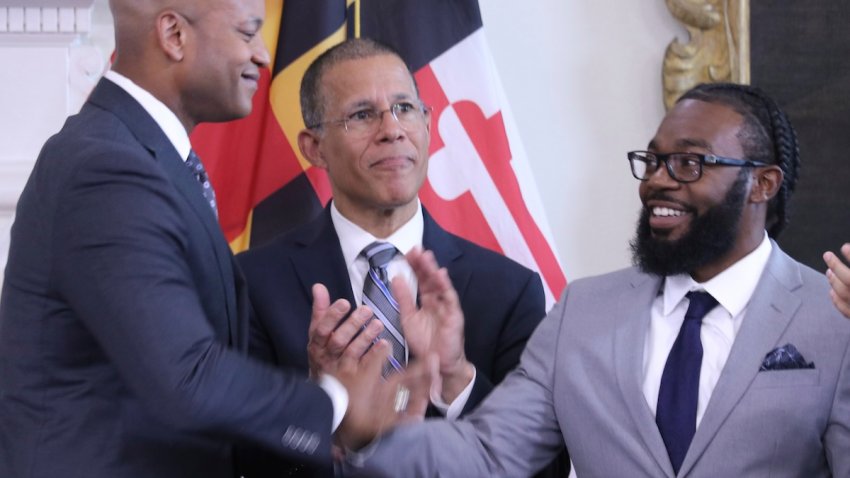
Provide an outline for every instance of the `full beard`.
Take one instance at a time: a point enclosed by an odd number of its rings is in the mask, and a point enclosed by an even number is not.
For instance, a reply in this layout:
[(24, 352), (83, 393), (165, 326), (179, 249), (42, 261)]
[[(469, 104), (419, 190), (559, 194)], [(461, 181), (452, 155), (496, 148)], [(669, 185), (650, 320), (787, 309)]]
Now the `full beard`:
[(649, 223), (650, 213), (649, 208), (643, 207), (638, 223), (635, 237), (630, 243), (633, 262), (645, 273), (664, 276), (688, 273), (719, 259), (733, 248), (739, 227), (747, 184), (747, 174), (741, 174), (732, 186), (723, 201), (701, 215), (694, 215), (689, 229), (679, 240), (670, 240), (653, 237)]

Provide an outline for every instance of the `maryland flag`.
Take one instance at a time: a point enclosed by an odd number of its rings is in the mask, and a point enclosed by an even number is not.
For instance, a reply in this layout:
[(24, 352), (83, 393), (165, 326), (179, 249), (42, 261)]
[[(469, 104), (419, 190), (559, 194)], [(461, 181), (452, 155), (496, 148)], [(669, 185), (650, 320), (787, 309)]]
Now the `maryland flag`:
[(369, 37), (396, 48), (414, 72), (424, 102), (433, 108), (429, 172), (419, 198), (440, 225), (458, 235), (511, 258), (540, 273), (546, 287), (547, 305), (551, 305), (566, 285), (536, 189), (485, 40), (477, 0), (266, 0), (267, 18), (262, 33), (271, 55), (271, 71), (264, 71), (254, 101), (254, 113), (242, 120), (221, 124), (206, 124), (196, 128), (191, 142), (203, 159), (217, 193), (221, 226), (235, 253), (261, 243), (317, 215), (331, 198), (331, 188), (323, 170), (311, 167), (297, 149), (297, 134), (304, 127), (299, 106), (299, 84), (308, 65), (325, 50), (349, 37)]

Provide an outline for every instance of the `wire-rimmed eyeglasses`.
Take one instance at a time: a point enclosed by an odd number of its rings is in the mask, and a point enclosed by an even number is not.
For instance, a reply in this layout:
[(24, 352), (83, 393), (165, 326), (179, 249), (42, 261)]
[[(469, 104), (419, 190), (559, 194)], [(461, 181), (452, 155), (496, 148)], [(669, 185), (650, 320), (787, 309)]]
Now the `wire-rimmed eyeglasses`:
[(701, 178), (704, 165), (730, 166), (741, 167), (757, 167), (770, 166), (764, 162), (723, 157), (711, 154), (689, 153), (671, 153), (665, 154), (646, 151), (632, 151), (627, 153), (633, 175), (637, 180), (645, 181), (656, 173), (661, 163), (665, 163), (669, 176), (680, 183), (688, 183), (696, 181)]
[(376, 133), (380, 127), (385, 113), (390, 112), (392, 116), (404, 130), (410, 131), (425, 124), (430, 112), (430, 108), (420, 102), (403, 101), (392, 104), (389, 109), (381, 110), (370, 108), (360, 109), (340, 119), (326, 121), (307, 126), (311, 129), (316, 129), (326, 125), (342, 125), (347, 132), (357, 135), (370, 135)]

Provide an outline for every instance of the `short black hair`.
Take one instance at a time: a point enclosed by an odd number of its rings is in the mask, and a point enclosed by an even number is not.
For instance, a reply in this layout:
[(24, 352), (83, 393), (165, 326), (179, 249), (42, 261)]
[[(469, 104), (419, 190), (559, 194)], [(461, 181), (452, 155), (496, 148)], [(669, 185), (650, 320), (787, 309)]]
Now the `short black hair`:
[(795, 188), (799, 173), (800, 163), (799, 145), (795, 131), (786, 113), (762, 90), (754, 86), (730, 83), (704, 83), (696, 86), (682, 95), (676, 102), (689, 99), (726, 105), (742, 115), (744, 122), (738, 136), (747, 159), (778, 165), (783, 172), (783, 182), (777, 195), (769, 201), (766, 227), (770, 238), (776, 238), (789, 222), (789, 200)]
[(325, 51), (312, 62), (305, 72), (300, 87), (300, 101), (303, 121), (306, 127), (311, 128), (317, 127), (324, 119), (324, 102), (320, 85), (322, 77), (327, 70), (341, 62), (349, 60), (369, 58), (384, 55), (396, 56), (407, 68), (413, 82), (417, 98), (419, 94), (418, 87), (412, 73), (398, 51), (389, 46), (374, 40), (366, 38), (352, 38), (336, 45)]

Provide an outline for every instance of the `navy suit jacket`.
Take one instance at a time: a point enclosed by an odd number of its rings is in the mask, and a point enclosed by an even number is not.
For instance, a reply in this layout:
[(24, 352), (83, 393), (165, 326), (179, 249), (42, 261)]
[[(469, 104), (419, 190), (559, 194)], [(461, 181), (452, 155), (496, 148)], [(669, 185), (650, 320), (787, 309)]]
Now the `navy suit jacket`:
[[(433, 252), (439, 264), (446, 267), (454, 287), (458, 293), (465, 316), (465, 350), (468, 360), (476, 366), (477, 378), (464, 412), (475, 406), (518, 362), (527, 340), (545, 314), (545, 297), (539, 275), (511, 260), (445, 231), (423, 210), (424, 221), (423, 246)], [(307, 343), (312, 304), (312, 284), (321, 283), (327, 287), (332, 301), (343, 297), (354, 305), (354, 296), (337, 234), (332, 223), (328, 207), (317, 218), (267, 244), (236, 256), (250, 286), (249, 291), (253, 308), (250, 352), (278, 366), (293, 366), (301, 370), (308, 370)]]
[[(247, 357), (248, 297), (226, 242), (198, 184), (158, 125), (130, 95), (109, 80), (102, 79), (79, 114), (68, 119), (62, 130), (45, 144), (18, 204), (0, 305), (0, 476), (22, 478), (47, 477), (202, 477), (233, 476), (232, 442), (251, 443), (303, 461), (329, 462), (332, 403), (321, 389), (305, 382), (302, 375), (288, 374)], [(299, 444), (285, 438), (295, 435), (310, 437)]]

